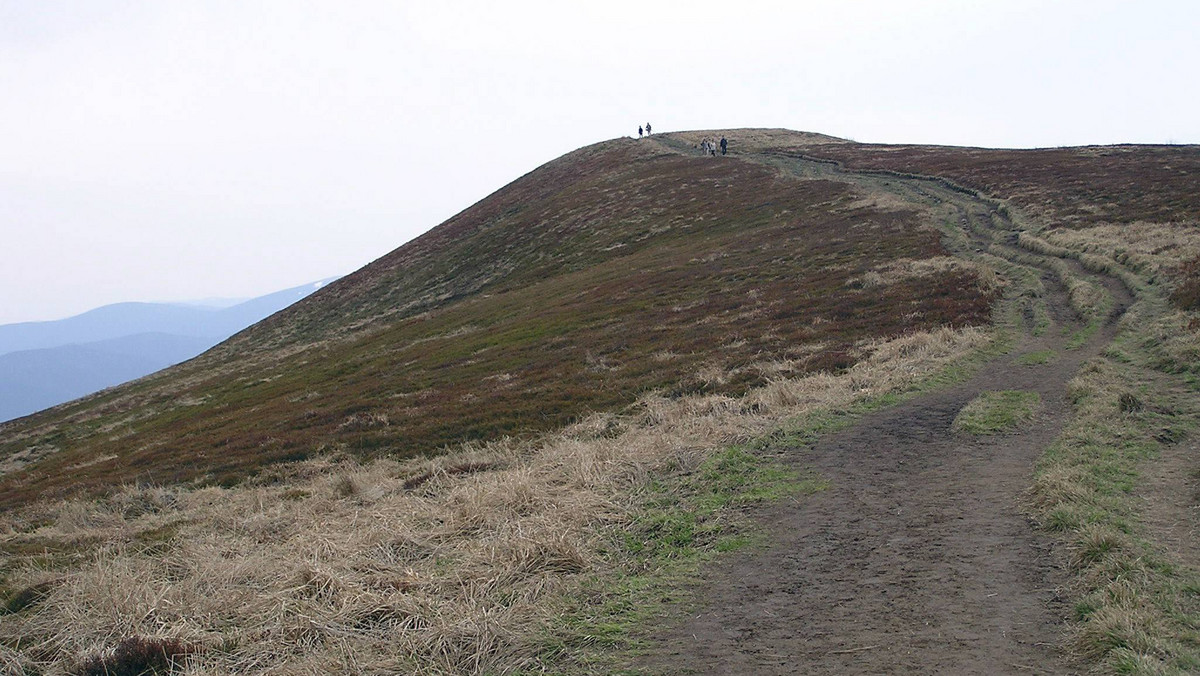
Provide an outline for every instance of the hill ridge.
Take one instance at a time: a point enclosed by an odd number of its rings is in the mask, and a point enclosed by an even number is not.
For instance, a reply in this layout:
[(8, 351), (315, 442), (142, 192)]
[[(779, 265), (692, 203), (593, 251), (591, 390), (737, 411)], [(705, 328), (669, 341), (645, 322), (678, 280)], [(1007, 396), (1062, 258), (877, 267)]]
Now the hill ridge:
[[(528, 173), (418, 238), (187, 364), (56, 412), (76, 431), (47, 445), (68, 453), (44, 466), (77, 464), (84, 455), (116, 456), (74, 483), (81, 487), (119, 480), (229, 480), (264, 466), (335, 448), (363, 455), (433, 452), (445, 445), (550, 430), (586, 413), (627, 405), (648, 389), (739, 391), (764, 381), (759, 363), (796, 358), (799, 371), (846, 368), (862, 357), (853, 351), (858, 341), (935, 326), (985, 323), (993, 296), (978, 291), (978, 275), (966, 266), (931, 268), (922, 275), (893, 275), (892, 284), (850, 289), (847, 282), (892, 259), (945, 256), (937, 230), (918, 227), (921, 215), (899, 204), (881, 205), (861, 200), (847, 184), (826, 179), (799, 179), (732, 155), (716, 161), (668, 149), (654, 140), (617, 139), (581, 148)], [(140, 408), (133, 431), (142, 439), (141, 450), (130, 450), (125, 439), (88, 436), (86, 430), (114, 424)], [(0, 501), (46, 490), (53, 484), (27, 476), (0, 480)], [(20, 435), (53, 435), (51, 417), (33, 417)], [(21, 451), (12, 427), (0, 428), (0, 455)], [(813, 136), (747, 131), (746, 144)], [(737, 373), (708, 383), (696, 375), (707, 368)], [(805, 315), (824, 318), (813, 324), (781, 321)], [(890, 314), (900, 301), (910, 306), (902, 317)], [(378, 413), (372, 426), (351, 422)], [(815, 352), (801, 344), (828, 343)]]

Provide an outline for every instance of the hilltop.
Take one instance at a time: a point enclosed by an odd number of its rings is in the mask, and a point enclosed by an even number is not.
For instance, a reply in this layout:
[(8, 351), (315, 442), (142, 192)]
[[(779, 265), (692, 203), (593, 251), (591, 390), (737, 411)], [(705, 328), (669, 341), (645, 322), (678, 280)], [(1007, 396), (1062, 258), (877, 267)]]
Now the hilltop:
[[(419, 238), (187, 363), (130, 384), (0, 427), (1, 661), (26, 673), (140, 671), (429, 674), (683, 672), (1193, 673), (1200, 664), (1200, 573), (1195, 570), (1200, 368), (1200, 147), (1130, 146), (1020, 150), (858, 144), (812, 133), (748, 129), (672, 133), (589, 145), (528, 173)], [(729, 138), (730, 156), (702, 156), (701, 139)]]
[[(715, 159), (679, 152), (662, 142), (622, 139), (577, 150), (522, 177), (424, 235), (235, 337), (188, 364), (0, 429), (0, 456), (39, 459), (0, 480), (0, 505), (14, 505), (39, 496), (108, 488), (126, 482), (235, 481), (269, 466), (340, 449), (359, 456), (413, 456), (467, 441), (484, 441), (553, 429), (594, 411), (616, 410), (648, 391), (737, 393), (782, 376), (848, 368), (865, 355), (855, 347), (865, 342), (935, 327), (986, 324), (995, 292), (964, 264), (946, 264), (941, 234), (908, 205), (879, 204), (843, 182), (795, 179), (736, 156)], [(801, 143), (824, 138), (780, 132), (769, 138)], [(856, 284), (854, 280), (883, 270), (887, 284)], [(765, 372), (761, 365), (787, 360), (792, 364), (782, 373)]]

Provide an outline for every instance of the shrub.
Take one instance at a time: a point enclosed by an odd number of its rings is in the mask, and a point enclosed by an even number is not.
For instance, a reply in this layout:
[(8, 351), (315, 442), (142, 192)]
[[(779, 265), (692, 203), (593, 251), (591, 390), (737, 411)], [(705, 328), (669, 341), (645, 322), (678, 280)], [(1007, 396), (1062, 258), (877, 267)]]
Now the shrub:
[(0, 608), (0, 614), (18, 613), (39, 602), (51, 591), (58, 581), (47, 581), (24, 588), (8, 597)]
[(123, 640), (109, 653), (92, 656), (82, 661), (68, 672), (74, 676), (147, 676), (170, 673), (173, 668), (180, 667), (185, 656), (198, 652), (197, 646), (176, 638), (165, 638), (132, 636)]
[(1171, 296), (1172, 303), (1177, 307), (1184, 310), (1200, 310), (1200, 256), (1182, 264), (1177, 272), (1179, 280), (1177, 285)]

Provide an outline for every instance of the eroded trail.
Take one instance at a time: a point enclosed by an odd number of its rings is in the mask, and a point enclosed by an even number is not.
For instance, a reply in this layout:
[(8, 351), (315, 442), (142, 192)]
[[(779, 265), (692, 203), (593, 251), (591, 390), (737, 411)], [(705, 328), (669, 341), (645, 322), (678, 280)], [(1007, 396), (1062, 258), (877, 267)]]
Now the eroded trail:
[[(828, 436), (812, 448), (775, 448), (783, 461), (826, 478), (831, 487), (815, 496), (777, 502), (755, 515), (768, 542), (762, 547), (728, 557), (706, 572), (700, 593), (702, 608), (653, 639), (654, 651), (640, 665), (655, 673), (836, 674), (919, 673), (988, 674), (1062, 674), (1075, 672), (1057, 648), (1069, 609), (1056, 591), (1066, 580), (1046, 536), (1035, 531), (1019, 509), (1020, 500), (1031, 479), (1034, 462), (1062, 428), (1070, 413), (1065, 386), (1084, 360), (1100, 351), (1115, 331), (1112, 321), (1077, 349), (1067, 349), (1066, 331), (1080, 328), (1060, 284), (1045, 273), (1052, 326), (1041, 336), (1025, 335), (1016, 349), (987, 365), (966, 382), (867, 415), (852, 427)], [(979, 250), (1008, 237), (993, 206), (931, 181), (855, 174), (847, 178), (913, 201), (930, 200), (957, 217), (967, 236), (961, 244)], [(952, 430), (951, 423), (963, 406), (984, 391), (1035, 390), (1043, 401), (1035, 419), (1016, 433), (980, 438)], [(1048, 364), (1020, 365), (1021, 354), (1047, 350), (1055, 356)], [(1109, 289), (1119, 313), (1130, 301), (1123, 288), (1095, 277)], [(816, 175), (837, 169), (795, 159), (794, 171)]]

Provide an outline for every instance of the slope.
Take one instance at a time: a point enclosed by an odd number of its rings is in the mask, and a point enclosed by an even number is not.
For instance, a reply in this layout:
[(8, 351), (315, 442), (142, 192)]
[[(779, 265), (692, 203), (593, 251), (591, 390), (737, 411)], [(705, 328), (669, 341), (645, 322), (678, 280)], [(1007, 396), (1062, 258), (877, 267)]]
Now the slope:
[[(613, 673), (648, 656), (632, 639), (650, 635), (666, 670), (757, 671), (1050, 673), (1106, 667), (1109, 673), (1188, 673), (1197, 667), (1197, 585), (1186, 560), (1156, 544), (1155, 523), (1190, 518), (1175, 508), (1140, 523), (1159, 496), (1135, 492), (1144, 469), (1194, 470), (1195, 393), (1172, 393), (1200, 368), (1190, 356), (1200, 322), (1175, 300), (1188, 271), (1169, 263), (1200, 254), (1191, 244), (1152, 252), (1166, 235), (1189, 243), (1189, 221), (1050, 230), (1014, 206), (947, 181), (884, 168), (847, 171), (812, 154), (830, 139), (770, 130), (668, 134), (632, 147), (681, 159), (693, 174), (752, 163), (775, 183), (813, 189), (831, 184), (853, 202), (828, 201), (804, 213), (857, 214), (834, 229), (783, 228), (763, 247), (812, 234), (878, 264), (857, 269), (830, 291), (837, 303), (870, 311), (877, 296), (894, 304), (875, 321), (923, 323), (918, 311), (995, 298), (992, 327), (956, 329), (931, 324), (888, 340), (865, 339), (837, 354), (837, 323), (855, 328), (853, 315), (785, 316), (773, 326), (826, 330), (821, 343), (798, 343), (780, 360), (768, 341), (750, 365), (723, 368), (722, 355), (755, 338), (749, 331), (703, 346), (703, 360), (661, 353), (655, 363), (703, 366), (613, 412), (592, 413), (558, 431), (458, 445), (428, 460), (380, 447), (390, 458), (362, 462), (334, 450), (231, 486), (126, 486), (102, 496), (41, 503), (0, 513), (7, 614), (0, 626), (0, 659), (27, 672), (115, 666), (118, 647), (136, 644), (187, 656), (189, 669), (225, 673)], [(359, 327), (310, 323), (304, 336), (285, 315), (252, 332), (240, 369), (257, 374), (314, 349), (334, 359), (363, 340), (382, 346), (394, 322), (385, 309), (361, 312)], [(902, 214), (955, 257), (895, 258), (870, 254), (868, 239), (903, 246), (905, 228), (878, 227), (880, 213)], [(974, 290), (943, 295), (938, 303), (888, 295), (911, 284), (932, 291), (955, 275), (974, 280)], [(658, 633), (656, 608), (687, 594), (680, 580), (700, 580), (673, 633)], [(967, 426), (968, 412), (1009, 395), (1041, 405)], [(445, 300), (421, 319), (430, 321), (493, 303), (486, 284), (477, 295)], [(785, 281), (800, 304), (806, 285), (859, 263), (849, 256)], [(698, 157), (695, 140), (722, 133), (733, 140), (733, 158)], [(742, 325), (769, 328), (753, 313), (768, 279), (738, 297)], [(621, 375), (622, 361), (583, 356), (593, 382)], [(536, 284), (524, 304), (553, 315), (556, 286)], [(688, 334), (724, 336), (720, 310), (688, 325)], [(372, 410), (352, 423), (377, 432), (394, 424)], [(441, 345), (482, 333), (469, 329), (395, 350)], [(373, 376), (388, 381), (407, 361), (380, 362)], [(629, 351), (654, 331), (625, 324)], [(553, 347), (594, 335), (584, 321)], [(770, 262), (738, 250), (736, 237), (723, 243), (741, 261)], [(231, 369), (236, 356), (217, 352), (205, 359)], [(670, 333), (674, 306), (653, 318)], [(753, 518), (763, 538), (753, 546), (745, 525)], [(1050, 179), (1037, 184), (1047, 195), (1062, 192)], [(626, 308), (621, 286), (605, 300)], [(501, 305), (518, 323), (525, 306)], [(1153, 490), (1179, 491), (1180, 484), (1164, 479)], [(662, 193), (689, 176), (653, 184)], [(1091, 249), (1068, 248), (1084, 232)], [(583, 303), (569, 317), (600, 311)], [(468, 358), (487, 361), (498, 345)], [(563, 279), (590, 274), (582, 264)], [(70, 469), (87, 471), (104, 455)], [(1071, 611), (1068, 637), (1057, 633)]]
[[(138, 382), (0, 428), (0, 455), (39, 459), (0, 480), (0, 506), (75, 490), (97, 490), (130, 481), (236, 481), (269, 465), (341, 450), (362, 456), (427, 454), (451, 444), (552, 430), (591, 411), (621, 408), (645, 391), (738, 393), (773, 374), (762, 365), (790, 359), (789, 374), (845, 369), (866, 355), (855, 347), (866, 340), (939, 326), (962, 326), (987, 322), (994, 294), (968, 266), (935, 264), (946, 256), (939, 233), (909, 206), (876, 203), (842, 181), (799, 179), (752, 162), (684, 156), (656, 143), (616, 140), (580, 149), (519, 179), (423, 236), (230, 340), (195, 361)], [(864, 274), (892, 269), (888, 283), (861, 284)], [(912, 274), (895, 272), (923, 259), (936, 261)], [(799, 142), (829, 138), (778, 133)]]
[[(1191, 297), (1200, 238), (1193, 187), (1200, 157), (1196, 147), (1119, 147), (1020, 151), (902, 146), (815, 145), (789, 148), (746, 146), (761, 161), (813, 177), (844, 173), (847, 180), (947, 209), (974, 242), (975, 255), (999, 261), (1032, 270), (1020, 331), (1013, 353), (995, 359), (966, 382), (866, 416), (859, 424), (812, 444), (765, 441), (762, 453), (829, 482), (821, 495), (766, 506), (753, 517), (767, 536), (764, 545), (702, 573), (696, 597), (672, 628), (649, 634), (649, 655), (636, 661), (658, 673), (868, 673), (923, 671), (958, 673), (1193, 673), (1197, 655), (1194, 553), (1179, 534), (1197, 529), (1195, 492), (1180, 477), (1200, 475), (1195, 444), (1180, 443), (1195, 429), (1199, 335)], [(1005, 428), (972, 437), (959, 422), (973, 405), (996, 393), (1028, 395), (1037, 410)], [(1059, 538), (1029, 528), (1029, 516)], [(1180, 374), (1174, 382), (1154, 369)]]

